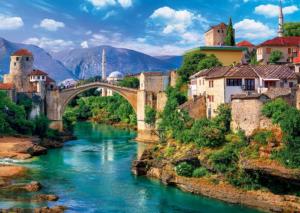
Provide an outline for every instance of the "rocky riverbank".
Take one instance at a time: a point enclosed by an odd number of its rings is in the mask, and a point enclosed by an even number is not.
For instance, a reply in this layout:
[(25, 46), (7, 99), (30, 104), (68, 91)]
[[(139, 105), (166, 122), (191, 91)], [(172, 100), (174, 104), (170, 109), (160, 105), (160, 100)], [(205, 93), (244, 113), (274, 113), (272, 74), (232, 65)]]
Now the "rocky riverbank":
[[(191, 147), (186, 148), (188, 151), (181, 150), (181, 155), (175, 152), (170, 156), (167, 157), (157, 156), (161, 149), (157, 147), (145, 150), (141, 157), (137, 160), (133, 162), (132, 168), (133, 174), (147, 176), (161, 180), (164, 184), (175, 186), (185, 191), (217, 199), (231, 203), (244, 205), (262, 210), (268, 212), (300, 212), (300, 197), (289, 194), (275, 193), (266, 188), (255, 190), (248, 190), (236, 187), (226, 181), (222, 175), (217, 173), (211, 173), (211, 175), (197, 178), (179, 176), (174, 169), (177, 164), (181, 162), (187, 162), (209, 167), (208, 163), (204, 161), (201, 162), (201, 153)], [(259, 171), (267, 177), (271, 179), (283, 177), (285, 181), (300, 182), (298, 177), (299, 171), (288, 169), (284, 169), (279, 164), (277, 168), (274, 162), (261, 163), (250, 161), (245, 162), (245, 159), (241, 164), (248, 170), (252, 170)], [(271, 167), (266, 165), (272, 165)]]
[[(48, 149), (54, 148), (58, 148), (62, 147), (64, 142), (69, 140), (74, 139), (74, 137), (66, 134), (62, 134), (60, 138), (55, 140), (47, 139), (42, 140), (38, 138), (34, 137), (29, 137), (19, 136), (15, 137), (11, 136), (7, 137), (0, 137), (0, 157), (3, 163), (0, 163), (0, 199), (11, 200), (15, 201), (34, 202), (36, 203), (41, 202), (56, 201), (59, 199), (56, 195), (52, 195), (38, 194), (42, 187), (40, 183), (33, 181), (30, 183), (19, 183), (20, 179), (28, 175), (28, 168), (13, 163), (14, 160), (27, 160), (29, 161), (32, 157), (41, 155), (46, 154)], [(51, 208), (45, 207), (32, 210), (16, 208), (17, 209), (0, 209), (0, 212), (62, 212), (67, 208), (59, 206)], [(22, 194), (28, 194), (26, 200), (22, 200), (19, 196), (20, 192)], [(36, 192), (33, 195), (32, 192)]]

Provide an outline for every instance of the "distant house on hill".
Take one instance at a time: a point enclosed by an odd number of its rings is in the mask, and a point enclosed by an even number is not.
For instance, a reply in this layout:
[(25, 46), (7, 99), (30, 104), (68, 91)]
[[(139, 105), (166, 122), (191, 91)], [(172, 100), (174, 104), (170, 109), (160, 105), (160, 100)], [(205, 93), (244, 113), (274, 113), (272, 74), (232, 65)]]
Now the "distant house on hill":
[(275, 51), (280, 51), (283, 53), (283, 57), (279, 60), (279, 63), (289, 63), (293, 62), (293, 59), (298, 57), (299, 52), (300, 48), (300, 37), (277, 37), (270, 40), (268, 40), (258, 45), (257, 50), (257, 61), (261, 62), (264, 64), (268, 64), (271, 53)]

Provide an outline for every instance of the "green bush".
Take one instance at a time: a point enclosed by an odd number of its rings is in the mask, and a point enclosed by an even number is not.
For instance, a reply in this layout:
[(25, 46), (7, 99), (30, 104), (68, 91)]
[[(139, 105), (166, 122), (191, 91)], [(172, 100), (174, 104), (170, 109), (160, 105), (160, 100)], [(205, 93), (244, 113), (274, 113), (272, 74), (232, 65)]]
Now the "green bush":
[(209, 158), (212, 163), (213, 168), (217, 171), (222, 173), (227, 172), (231, 172), (235, 170), (236, 170), (239, 157), (238, 155), (238, 151), (235, 145), (233, 144), (227, 144), (223, 149), (213, 153)]
[(138, 89), (140, 84), (139, 79), (135, 77), (126, 77), (118, 83), (119, 85), (120, 86), (125, 87)]
[(38, 136), (43, 139), (44, 138), (46, 137), (48, 132), (49, 128), (50, 121), (49, 120), (46, 116), (42, 115), (37, 117), (33, 120), (34, 124), (34, 129), (33, 134)]
[(156, 119), (156, 113), (157, 113), (155, 109), (147, 105), (145, 108), (145, 122), (150, 125), (153, 126), (155, 125)]
[(273, 137), (273, 133), (271, 131), (263, 130), (264, 131), (260, 131), (256, 133), (252, 136), (254, 141), (257, 142), (262, 145), (266, 145), (268, 144), (268, 140), (269, 142)]
[(165, 155), (166, 157), (170, 157), (174, 155), (176, 148), (174, 147), (167, 147), (165, 151)]
[(229, 183), (237, 187), (242, 188), (246, 190), (256, 190), (261, 188), (261, 186), (259, 183), (259, 175), (256, 173), (255, 173), (251, 175), (242, 170), (237, 171), (226, 176)]
[(206, 168), (200, 167), (201, 168), (196, 168), (193, 172), (192, 176), (198, 178), (206, 176), (209, 174), (208, 170)]
[(271, 118), (273, 123), (279, 123), (282, 118), (283, 114), (289, 107), (289, 106), (283, 99), (279, 98), (277, 99), (276, 99), (267, 103), (263, 106), (262, 112), (266, 117)]
[(187, 177), (192, 177), (193, 171), (194, 170), (193, 166), (187, 163), (187, 162), (183, 162), (179, 164), (175, 167), (175, 170), (177, 174), (177, 175)]
[(270, 55), (269, 59), (270, 63), (275, 64), (281, 59), (283, 58), (283, 52), (279, 51), (280, 50), (276, 50), (274, 51), (270, 54)]

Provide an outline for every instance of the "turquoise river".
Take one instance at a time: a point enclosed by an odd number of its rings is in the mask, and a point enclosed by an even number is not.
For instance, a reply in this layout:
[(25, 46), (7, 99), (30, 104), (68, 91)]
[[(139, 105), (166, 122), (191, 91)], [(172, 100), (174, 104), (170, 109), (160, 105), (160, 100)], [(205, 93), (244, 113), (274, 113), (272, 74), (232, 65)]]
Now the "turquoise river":
[(136, 177), (131, 172), (131, 163), (143, 149), (144, 145), (131, 141), (135, 136), (134, 132), (117, 129), (110, 126), (93, 124), (84, 122), (76, 124), (75, 133), (78, 139), (66, 143), (63, 149), (50, 150), (47, 155), (38, 157), (31, 162), (16, 162), (31, 168), (31, 173), (23, 181), (36, 180), (42, 183), (43, 186), (42, 193), (49, 193), (56, 194), (60, 197), (59, 201), (52, 203), (44, 203), (40, 204), (31, 202), (24, 202), (24, 198), (20, 193), (18, 201), (0, 200), (0, 208), (20, 207), (25, 208), (32, 208), (37, 206), (54, 205), (63, 205), (69, 208), (66, 212), (99, 212), (108, 213), (112, 212), (145, 213), (167, 212), (202, 213), (217, 213), (224, 212), (237, 213), (239, 212), (248, 213), (257, 211), (237, 205), (232, 205), (216, 200), (183, 192), (173, 187), (165, 186), (158, 181), (149, 179), (144, 177)]

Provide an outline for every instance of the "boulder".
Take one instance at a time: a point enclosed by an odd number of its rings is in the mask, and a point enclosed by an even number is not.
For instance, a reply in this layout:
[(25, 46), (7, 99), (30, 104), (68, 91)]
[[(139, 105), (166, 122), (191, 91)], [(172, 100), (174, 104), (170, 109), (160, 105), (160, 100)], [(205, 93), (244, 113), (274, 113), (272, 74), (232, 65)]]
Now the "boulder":
[(41, 190), (42, 186), (39, 182), (35, 181), (33, 181), (30, 183), (25, 185), (24, 188), (26, 191), (31, 192), (36, 192), (40, 190)]
[(35, 198), (36, 200), (41, 202), (46, 201), (56, 201), (60, 198), (56, 195), (50, 194), (38, 194), (40, 195), (36, 195)]
[(34, 209), (34, 213), (63, 213), (66, 209), (67, 211), (67, 207), (63, 206), (56, 206), (52, 207), (46, 207), (36, 208)]

